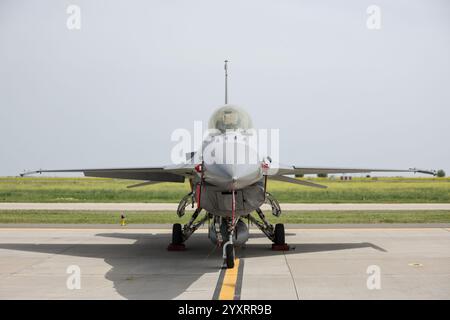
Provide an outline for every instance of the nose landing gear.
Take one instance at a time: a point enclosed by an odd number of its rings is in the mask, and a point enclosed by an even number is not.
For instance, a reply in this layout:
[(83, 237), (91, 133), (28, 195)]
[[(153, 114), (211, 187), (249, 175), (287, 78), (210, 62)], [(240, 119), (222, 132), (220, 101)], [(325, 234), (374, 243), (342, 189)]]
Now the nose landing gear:
[(235, 260), (235, 251), (234, 246), (232, 242), (228, 241), (228, 242), (224, 244), (224, 249), (223, 247), (224, 255), (223, 257), (227, 268), (234, 268)]
[(227, 231), (229, 239), (224, 245), (223, 250), (223, 257), (225, 261), (227, 268), (234, 268), (235, 262), (235, 251), (233, 241), (235, 235), (236, 229), (236, 225), (239, 219), (235, 218), (236, 209), (236, 205), (235, 190), (231, 190), (232, 194), (232, 204), (231, 202), (232, 209), (232, 213), (231, 218), (227, 221), (229, 225), (228, 226)]

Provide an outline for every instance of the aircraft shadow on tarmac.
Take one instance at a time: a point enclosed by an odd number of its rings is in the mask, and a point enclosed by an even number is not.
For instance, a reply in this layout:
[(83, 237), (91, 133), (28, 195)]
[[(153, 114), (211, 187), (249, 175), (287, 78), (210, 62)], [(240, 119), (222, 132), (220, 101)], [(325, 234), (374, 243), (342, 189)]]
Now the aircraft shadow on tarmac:
[[(134, 243), (99, 243), (35, 244), (14, 243), (0, 244), (0, 249), (14, 250), (63, 255), (67, 256), (101, 258), (113, 268), (105, 274), (105, 278), (113, 282), (115, 290), (123, 297), (129, 299), (173, 299), (186, 291), (193, 283), (206, 274), (217, 274), (223, 263), (222, 250), (212, 245), (205, 234), (194, 234), (188, 242), (186, 251), (178, 252), (170, 252), (166, 250), (167, 246), (171, 239), (171, 234), (119, 233), (102, 233), (95, 236), (134, 240)], [(372, 248), (379, 251), (386, 251), (371, 243), (290, 243), (291, 250), (284, 252), (284, 254), (298, 254), (316, 252), (363, 248)], [(267, 244), (249, 244), (242, 248), (237, 249), (237, 256), (245, 258), (276, 255), (281, 255), (283, 252), (271, 250), (271, 244), (267, 240)]]

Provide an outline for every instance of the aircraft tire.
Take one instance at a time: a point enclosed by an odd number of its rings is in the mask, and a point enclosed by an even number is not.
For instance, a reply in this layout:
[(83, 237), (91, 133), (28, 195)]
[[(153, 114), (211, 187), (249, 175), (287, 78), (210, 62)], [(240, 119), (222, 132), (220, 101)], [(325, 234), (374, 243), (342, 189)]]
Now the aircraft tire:
[(234, 246), (231, 244), (230, 244), (226, 246), (226, 262), (227, 268), (234, 268), (234, 264), (235, 256)]
[(175, 224), (173, 224), (172, 237), (172, 244), (177, 245), (182, 244), (183, 242), (183, 237), (182, 228), (181, 224), (177, 223)]
[(275, 225), (274, 236), (274, 243), (277, 245), (281, 245), (285, 244), (285, 234), (284, 225), (282, 224), (277, 224)]

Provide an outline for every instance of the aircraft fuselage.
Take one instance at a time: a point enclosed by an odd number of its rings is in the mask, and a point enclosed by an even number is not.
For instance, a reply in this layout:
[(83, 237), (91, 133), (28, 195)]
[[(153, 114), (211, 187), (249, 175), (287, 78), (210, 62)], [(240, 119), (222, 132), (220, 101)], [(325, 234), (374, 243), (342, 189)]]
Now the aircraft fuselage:
[(264, 179), (262, 166), (263, 162), (259, 157), (256, 150), (251, 145), (249, 135), (236, 131), (230, 131), (226, 133), (208, 136), (203, 145), (201, 168), (197, 174), (195, 181), (195, 187), (196, 199), (200, 202), (199, 206), (212, 214), (222, 216), (231, 216), (233, 213), (233, 192), (235, 193), (234, 202), (234, 214), (237, 216), (245, 216), (261, 207), (265, 200), (264, 193)]

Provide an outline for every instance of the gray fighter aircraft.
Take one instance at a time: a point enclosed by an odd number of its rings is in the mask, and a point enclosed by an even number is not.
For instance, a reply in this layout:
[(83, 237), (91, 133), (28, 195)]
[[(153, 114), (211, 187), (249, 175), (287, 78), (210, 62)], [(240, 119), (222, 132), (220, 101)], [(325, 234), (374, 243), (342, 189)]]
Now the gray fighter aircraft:
[[(188, 154), (186, 163), (159, 167), (54, 170), (40, 170), (23, 173), (22, 176), (30, 174), (43, 173), (83, 172), (85, 176), (137, 180), (144, 181), (129, 187), (136, 187), (161, 182), (171, 182), (182, 183), (188, 178), (192, 190), (180, 201), (177, 211), (179, 217), (184, 216), (186, 207), (191, 206), (196, 208), (189, 222), (183, 226), (178, 223), (173, 224), (172, 241), (170, 248), (184, 247), (184, 242), (201, 226), (209, 220), (209, 237), (214, 244), (223, 245), (223, 256), (228, 268), (234, 267), (235, 247), (243, 245), (250, 237), (246, 221), (255, 225), (277, 246), (285, 247), (285, 236), (284, 225), (279, 223), (274, 226), (268, 222), (261, 208), (264, 203), (270, 205), (273, 216), (280, 217), (281, 211), (279, 203), (267, 190), (267, 179), (321, 188), (327, 187), (308, 181), (289, 177), (290, 175), (366, 173), (375, 172), (417, 172), (435, 175), (435, 171), (412, 168), (404, 170), (363, 168), (311, 167), (275, 164), (267, 154), (262, 158), (252, 146), (250, 141), (254, 133), (250, 117), (242, 108), (228, 103), (227, 62), (225, 60), (225, 104), (215, 111), (209, 121), (209, 132), (202, 144), (201, 150)], [(233, 153), (232, 161), (221, 161), (219, 154), (228, 158), (228, 153)], [(205, 213), (199, 218), (202, 211)]]

